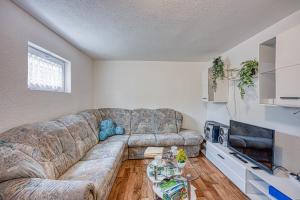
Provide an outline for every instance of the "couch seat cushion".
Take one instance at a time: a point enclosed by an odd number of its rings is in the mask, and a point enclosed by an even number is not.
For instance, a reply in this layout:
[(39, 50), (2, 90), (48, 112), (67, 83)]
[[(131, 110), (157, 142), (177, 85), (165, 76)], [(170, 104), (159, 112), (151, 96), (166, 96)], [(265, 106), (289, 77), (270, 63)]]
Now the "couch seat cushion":
[(73, 166), (64, 174), (58, 179), (63, 180), (83, 180), (91, 182), (94, 184), (97, 194), (97, 199), (102, 199), (102, 198), (106, 193), (110, 191), (109, 185), (114, 173), (118, 173), (117, 172), (116, 158), (112, 157), (108, 158), (105, 158), (97, 160), (84, 161), (80, 161)]
[(104, 141), (100, 142), (102, 143), (117, 142), (121, 142), (125, 144), (125, 146), (127, 146), (129, 137), (131, 136), (129, 135), (116, 135), (112, 136), (108, 138)]
[(129, 137), (128, 144), (129, 147), (133, 147), (150, 146), (156, 146), (156, 139), (154, 134), (134, 134)]
[(181, 146), (185, 144), (184, 138), (181, 136), (175, 133), (167, 133), (163, 134), (156, 134), (157, 146), (178, 146), (182, 145)]
[(183, 137), (185, 142), (184, 145), (198, 145), (202, 143), (203, 139), (203, 137), (199, 131), (191, 130), (183, 130), (179, 132), (179, 135)]
[(122, 156), (125, 146), (124, 142), (118, 141), (114, 142), (110, 142), (102, 143), (96, 145), (86, 153), (86, 154), (81, 160), (83, 161), (100, 159), (112, 157), (117, 158), (115, 159), (120, 160)]

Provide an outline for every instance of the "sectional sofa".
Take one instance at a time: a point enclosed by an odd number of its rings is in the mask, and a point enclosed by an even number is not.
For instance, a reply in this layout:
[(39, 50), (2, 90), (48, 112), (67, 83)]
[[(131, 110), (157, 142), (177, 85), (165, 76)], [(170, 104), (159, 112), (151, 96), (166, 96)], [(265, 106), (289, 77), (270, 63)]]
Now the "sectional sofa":
[[(60, 199), (73, 200), (92, 199), (105, 200), (108, 196), (122, 161), (128, 159), (143, 159), (145, 149), (149, 146), (161, 146), (167, 149), (174, 145), (185, 149), (189, 157), (194, 157), (199, 155), (200, 146), (202, 142), (202, 135), (196, 131), (182, 129), (183, 114), (171, 109), (158, 109), (154, 110), (144, 109), (129, 110), (114, 108), (103, 108), (83, 111), (76, 114), (62, 117), (49, 121), (19, 126), (0, 134), (0, 199), (42, 199), (49, 200)], [(102, 142), (98, 143), (98, 125), (100, 121), (109, 118), (125, 129), (125, 134), (113, 136)]]

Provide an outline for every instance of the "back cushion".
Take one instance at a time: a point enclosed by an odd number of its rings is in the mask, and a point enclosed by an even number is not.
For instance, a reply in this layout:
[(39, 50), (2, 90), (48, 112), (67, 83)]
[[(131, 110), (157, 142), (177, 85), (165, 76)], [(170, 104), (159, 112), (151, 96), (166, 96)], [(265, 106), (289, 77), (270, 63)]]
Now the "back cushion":
[[(31, 157), (35, 161), (39, 163), (43, 168), (47, 177), (52, 179), (57, 178), (66, 171), (66, 170), (80, 159), (75, 145), (75, 141), (68, 131), (65, 126), (54, 121), (50, 121), (46, 122), (36, 123), (30, 125), (26, 125), (12, 129), (0, 135), (0, 139), (3, 141), (8, 142), (13, 144), (14, 148), (26, 155), (26, 161)], [(30, 163), (36, 163), (31, 160), (30, 159)], [(20, 155), (18, 151), (18, 156)], [(39, 166), (36, 167), (39, 169)]]
[(183, 118), (181, 113), (176, 111), (172, 109), (162, 108), (164, 109), (158, 109), (154, 110), (150, 109), (136, 109), (132, 111), (131, 120), (131, 133), (134, 134), (156, 134), (173, 133), (177, 133), (181, 130), (182, 122)]
[(168, 133), (176, 133), (178, 132), (177, 128), (176, 117), (175, 111), (171, 109), (158, 109), (154, 110), (154, 115), (155, 125), (157, 129), (157, 133), (159, 134)]
[(148, 109), (136, 109), (132, 111), (131, 120), (131, 133), (134, 134), (154, 134), (156, 133), (156, 129), (154, 117), (154, 110)]
[(102, 117), (99, 110), (97, 109), (89, 109), (82, 112), (87, 112), (93, 114), (96, 118), (97, 122), (97, 125), (99, 125), (99, 123), (102, 119)]
[(176, 118), (177, 132), (181, 132), (180, 131), (182, 127), (183, 121), (183, 117), (182, 113), (181, 113), (177, 111), (175, 111)]
[(69, 115), (55, 120), (65, 126), (75, 141), (76, 149), (79, 153), (80, 158), (84, 156), (87, 151), (95, 145), (97, 144), (98, 140), (98, 139), (91, 128), (88, 123), (82, 116), (78, 115)]
[(86, 111), (81, 111), (83, 112), (79, 112), (78, 115), (81, 115), (88, 123), (94, 133), (97, 138), (98, 138), (99, 128), (99, 122), (98, 122), (96, 117), (92, 112)]
[(0, 140), (0, 183), (8, 180), (22, 178), (47, 178), (47, 176), (46, 172), (42, 166), (35, 160), (29, 155), (19, 150), (17, 146), (22, 144), (17, 144), (9, 143), (3, 140)]
[(101, 108), (100, 110), (99, 108), (100, 115), (101, 113), (102, 120), (108, 119), (112, 119), (117, 125), (125, 129), (125, 134), (130, 134), (131, 130), (130, 128), (131, 118), (131, 111), (126, 109), (114, 108)]

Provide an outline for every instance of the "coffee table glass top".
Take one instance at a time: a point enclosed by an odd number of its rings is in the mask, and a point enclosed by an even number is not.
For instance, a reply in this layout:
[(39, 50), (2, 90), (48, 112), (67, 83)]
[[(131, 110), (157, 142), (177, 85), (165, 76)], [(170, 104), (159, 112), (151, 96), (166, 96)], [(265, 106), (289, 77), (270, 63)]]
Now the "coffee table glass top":
[[(196, 170), (190, 162), (191, 161), (187, 160), (185, 166), (181, 169), (178, 168), (177, 164), (173, 162), (171, 163), (164, 159), (163, 158), (161, 165), (157, 166), (155, 160), (152, 161), (148, 164), (147, 169), (147, 175), (150, 180), (153, 184), (153, 190), (156, 194), (158, 197), (162, 198), (162, 193), (158, 185), (160, 183), (165, 179), (172, 178), (179, 178), (179, 179), (183, 178), (187, 180), (190, 182), (198, 178), (199, 178), (199, 176)], [(191, 194), (190, 192), (191, 198), (189, 199), (196, 199), (195, 189), (191, 184)], [(155, 165), (158, 172), (157, 174), (157, 178), (155, 179), (154, 173), (154, 169)]]
[[(158, 183), (162, 181), (162, 180), (166, 178), (170, 178), (175, 176), (179, 176), (183, 177), (187, 179), (189, 175), (189, 180), (191, 181), (196, 179), (199, 178), (199, 174), (190, 162), (191, 161), (187, 160), (185, 165), (182, 170), (178, 168), (176, 163), (173, 162), (171, 163), (163, 159), (162, 164), (159, 166), (156, 166), (155, 159), (148, 164), (147, 169), (147, 174), (152, 183)], [(157, 175), (157, 179), (155, 179), (154, 174), (154, 169), (155, 165), (157, 168), (157, 172), (158, 171)]]

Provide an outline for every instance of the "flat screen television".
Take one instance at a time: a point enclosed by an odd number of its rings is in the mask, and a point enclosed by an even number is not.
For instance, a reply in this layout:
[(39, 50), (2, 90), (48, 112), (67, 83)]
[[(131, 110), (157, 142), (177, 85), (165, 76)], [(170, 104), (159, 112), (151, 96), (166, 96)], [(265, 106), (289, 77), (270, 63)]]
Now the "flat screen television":
[(274, 143), (274, 137), (275, 131), (270, 129), (260, 127), (244, 123), (232, 120), (230, 122), (230, 126), (228, 138), (228, 145), (230, 149), (247, 159), (255, 163), (260, 168), (265, 170), (270, 173), (273, 173), (274, 157), (273, 153)]

